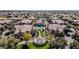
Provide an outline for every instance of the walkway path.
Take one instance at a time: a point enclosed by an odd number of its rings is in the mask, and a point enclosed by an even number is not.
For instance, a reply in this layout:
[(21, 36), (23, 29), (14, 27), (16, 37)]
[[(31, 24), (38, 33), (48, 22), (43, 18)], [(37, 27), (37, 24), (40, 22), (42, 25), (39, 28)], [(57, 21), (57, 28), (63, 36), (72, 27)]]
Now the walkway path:
[(69, 37), (65, 36), (66, 37), (64, 37), (66, 41), (67, 39), (67, 44), (69, 45), (64, 48), (69, 49), (70, 42), (71, 44), (74, 40), (74, 38), (73, 40), (71, 36)]

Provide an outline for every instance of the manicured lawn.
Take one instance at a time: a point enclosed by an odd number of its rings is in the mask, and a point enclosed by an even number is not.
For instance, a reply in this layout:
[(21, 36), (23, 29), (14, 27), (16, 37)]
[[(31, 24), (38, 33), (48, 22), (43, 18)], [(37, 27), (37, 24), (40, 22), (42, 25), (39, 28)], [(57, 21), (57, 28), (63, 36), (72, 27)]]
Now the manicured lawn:
[(50, 47), (49, 44), (50, 43), (47, 43), (43, 46), (38, 46), (32, 43), (33, 44), (30, 44), (28, 45), (30, 49), (48, 49)]

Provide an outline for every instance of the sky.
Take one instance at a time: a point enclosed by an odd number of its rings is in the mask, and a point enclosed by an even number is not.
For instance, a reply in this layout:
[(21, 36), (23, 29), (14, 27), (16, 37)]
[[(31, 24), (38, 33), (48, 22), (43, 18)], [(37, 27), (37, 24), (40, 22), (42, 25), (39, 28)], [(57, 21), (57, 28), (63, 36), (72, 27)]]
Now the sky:
[(79, 0), (0, 0), (0, 10), (79, 10)]

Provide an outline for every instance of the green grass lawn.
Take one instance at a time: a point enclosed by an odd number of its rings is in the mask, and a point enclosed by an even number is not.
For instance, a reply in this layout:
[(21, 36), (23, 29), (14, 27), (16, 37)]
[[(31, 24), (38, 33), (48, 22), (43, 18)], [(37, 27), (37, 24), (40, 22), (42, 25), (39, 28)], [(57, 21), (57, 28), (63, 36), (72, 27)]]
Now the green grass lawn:
[[(42, 46), (36, 45), (34, 43), (30, 43), (28, 46), (29, 49), (48, 49), (50, 47), (48, 42), (47, 44), (46, 42), (46, 44)], [(18, 44), (17, 49), (23, 49), (23, 45), (21, 45), (23, 44), (19, 45)], [(27, 46), (25, 46), (25, 49), (27, 49)]]
[(50, 47), (48, 42), (47, 44), (46, 42), (46, 44), (42, 46), (38, 46), (32, 43), (28, 45), (30, 49), (48, 49)]
[[(29, 49), (48, 49), (50, 46), (49, 42), (46, 42), (44, 45), (40, 45), (40, 46), (33, 43), (29, 43), (28, 45)], [(39, 38), (41, 36), (42, 37), (46, 36), (46, 33), (44, 32), (39, 31), (41, 30), (36, 30), (39, 34)], [(20, 45), (16, 48), (22, 49), (22, 46), (24, 45)]]

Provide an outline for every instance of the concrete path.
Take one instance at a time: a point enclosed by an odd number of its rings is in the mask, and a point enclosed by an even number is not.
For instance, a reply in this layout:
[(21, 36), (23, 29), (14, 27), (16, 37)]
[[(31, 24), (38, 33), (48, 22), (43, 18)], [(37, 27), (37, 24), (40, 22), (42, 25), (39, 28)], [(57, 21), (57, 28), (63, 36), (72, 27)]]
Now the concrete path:
[(74, 38), (73, 40), (71, 36), (69, 37), (65, 36), (66, 37), (64, 37), (66, 41), (67, 39), (67, 44), (69, 45), (64, 48), (69, 49), (70, 42), (71, 44), (74, 40)]

